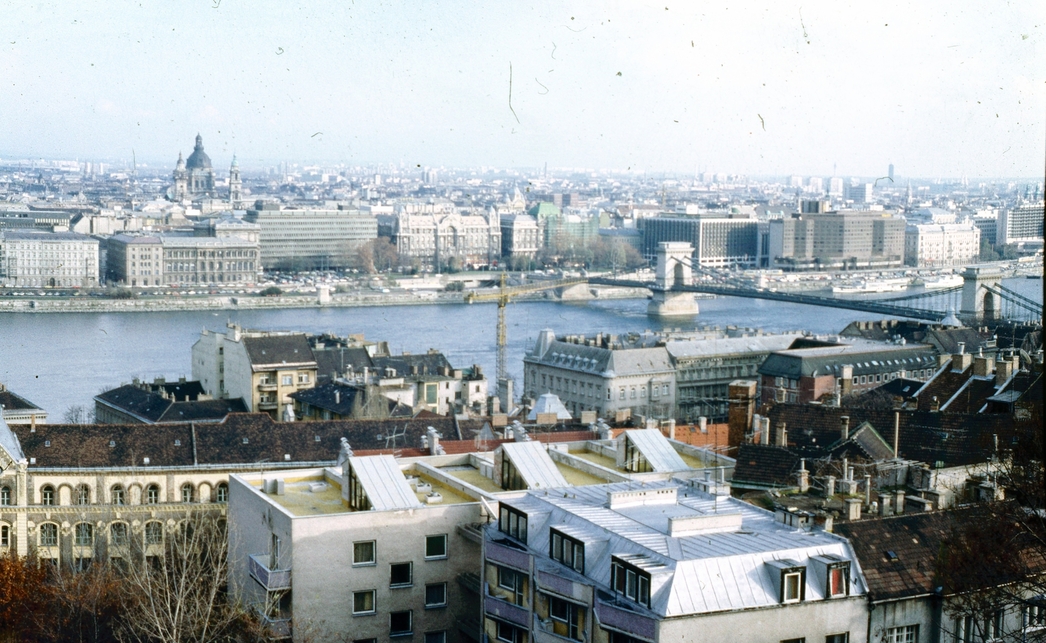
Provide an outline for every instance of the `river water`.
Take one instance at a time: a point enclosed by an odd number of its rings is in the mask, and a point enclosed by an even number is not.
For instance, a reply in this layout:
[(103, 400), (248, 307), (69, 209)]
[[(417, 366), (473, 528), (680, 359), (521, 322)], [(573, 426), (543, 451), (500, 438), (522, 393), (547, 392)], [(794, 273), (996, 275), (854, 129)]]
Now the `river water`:
[[(364, 333), (367, 339), (388, 341), (392, 352), (421, 352), (433, 347), (443, 351), (456, 368), (479, 363), (492, 380), (495, 372), (496, 305), (490, 304), (447, 304), (358, 308), (124, 313), (44, 314), (0, 313), (0, 383), (48, 411), (50, 423), (60, 422), (66, 409), (77, 404), (93, 407), (93, 395), (137, 378), (191, 376), (191, 347), (203, 329), (222, 330), (229, 321), (251, 329), (296, 330), (312, 333), (331, 332), (341, 335)], [(661, 323), (646, 316), (647, 300), (597, 300), (584, 303), (530, 302), (511, 303), (507, 309), (509, 372), (522, 385), (522, 356), (541, 329), (551, 328), (558, 334), (626, 333), (635, 331), (734, 325), (774, 331), (803, 330), (819, 333), (837, 333), (853, 320), (878, 320), (881, 316), (852, 311), (750, 299), (720, 298), (699, 301), (700, 314), (690, 322)], [(1004, 285), (1037, 301), (1042, 302), (1042, 280), (1007, 279)]]

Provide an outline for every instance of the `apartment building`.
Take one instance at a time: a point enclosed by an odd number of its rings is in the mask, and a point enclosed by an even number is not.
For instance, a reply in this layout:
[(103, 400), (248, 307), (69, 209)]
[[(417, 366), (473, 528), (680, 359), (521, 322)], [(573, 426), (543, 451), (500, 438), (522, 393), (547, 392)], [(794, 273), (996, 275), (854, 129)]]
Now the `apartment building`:
[(1044, 202), (1040, 200), (1036, 203), (1022, 203), (1001, 211), (999, 216), (997, 237), (1000, 244), (1007, 244), (1035, 242), (1043, 244)]
[(981, 230), (978, 226), (971, 224), (908, 224), (905, 234), (905, 265), (917, 267), (932, 267), (963, 266), (977, 261), (980, 253)]
[(625, 483), (529, 491), (521, 496), (500, 499), (498, 520), (483, 527), (483, 630), (487, 640), (526, 643), (569, 640), (605, 643), (750, 639), (792, 641), (862, 642), (868, 640), (865, 600), (867, 588), (846, 540), (808, 524), (803, 516), (782, 510), (779, 516), (730, 497), (728, 485), (714, 479), (671, 479), (643, 484)]
[(774, 219), (769, 222), (769, 255), (773, 267), (795, 270), (804, 269), (845, 269), (901, 267), (905, 254), (905, 219), (882, 212), (846, 211), (806, 213), (780, 219)]
[(73, 232), (48, 232), (32, 230), (8, 229), (0, 231), (0, 287), (77, 288), (97, 287), (99, 279), (99, 244), (96, 239)]

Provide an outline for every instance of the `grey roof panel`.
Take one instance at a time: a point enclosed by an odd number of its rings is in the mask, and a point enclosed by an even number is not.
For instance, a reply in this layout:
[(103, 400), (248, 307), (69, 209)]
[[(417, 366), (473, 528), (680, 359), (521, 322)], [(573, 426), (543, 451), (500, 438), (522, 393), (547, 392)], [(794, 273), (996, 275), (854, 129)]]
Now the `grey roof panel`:
[(545, 450), (545, 444), (535, 441), (506, 443), (501, 446), (504, 456), (509, 458), (530, 489), (543, 489), (569, 486), (569, 482), (565, 479)]
[(396, 462), (394, 457), (390, 455), (352, 457), (348, 459), (350, 467), (363, 487), (369, 501), (374, 510), (388, 510), (418, 508), (423, 506), (419, 501)]
[(665, 472), (682, 471), (690, 468), (658, 429), (625, 430), (625, 439), (631, 441), (639, 450), (647, 460), (655, 472)]

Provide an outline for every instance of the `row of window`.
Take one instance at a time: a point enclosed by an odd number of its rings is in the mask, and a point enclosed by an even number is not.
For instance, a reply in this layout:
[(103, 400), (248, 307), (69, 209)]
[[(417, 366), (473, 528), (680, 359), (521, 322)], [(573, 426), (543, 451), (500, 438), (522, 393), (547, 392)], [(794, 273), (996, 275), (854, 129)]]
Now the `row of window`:
[[(353, 566), (365, 566), (376, 565), (376, 541), (357, 541), (353, 543)], [(426, 536), (425, 545), (425, 560), (432, 560), (445, 559), (448, 555), (448, 534), (438, 534)], [(396, 570), (397, 566), (408, 566), (405, 584), (410, 584), (410, 567), (413, 563), (393, 563), (392, 585), (397, 585), (397, 574)], [(403, 578), (401, 570), (399, 578)]]
[[(86, 522), (75, 523), (72, 529), (73, 545), (80, 547), (89, 547), (94, 545), (95, 539), (95, 524)], [(57, 547), (59, 543), (59, 524), (47, 522), (39, 525), (38, 529), (38, 546), (43, 547)], [(108, 529), (110, 546), (125, 546), (130, 544), (130, 528), (128, 524), (123, 522), (115, 522), (110, 524)], [(164, 533), (163, 524), (157, 520), (145, 523), (143, 530), (144, 545), (158, 545), (163, 543)], [(0, 547), (11, 547), (10, 525), (0, 524)]]
[[(412, 615), (410, 611), (404, 612), (394, 612), (390, 614), (390, 637), (409, 636), (413, 634), (413, 628)], [(424, 643), (446, 643), (447, 639), (447, 635), (446, 631), (435, 631), (431, 632), (426, 632), (424, 636)], [(377, 638), (368, 638), (366, 639), (353, 639), (353, 643), (377, 643)]]
[[(354, 616), (376, 615), (376, 589), (353, 591), (353, 607), (352, 612)], [(425, 609), (446, 608), (448, 603), (447, 582), (425, 584)]]
[[(59, 497), (53, 485), (45, 485), (40, 488), (39, 504), (46, 506), (57, 506)], [(118, 505), (128, 505), (128, 496), (127, 491), (123, 485), (118, 484), (110, 487), (109, 504)], [(75, 505), (91, 505), (91, 488), (85, 484), (79, 484), (74, 490), (72, 500)], [(156, 504), (160, 502), (160, 487), (156, 484), (150, 484), (144, 490), (142, 497), (142, 504)], [(180, 488), (180, 502), (189, 503), (197, 501), (198, 497), (196, 487), (191, 483), (186, 482)], [(222, 481), (214, 489), (212, 496), (212, 502), (224, 503), (228, 501), (228, 484)], [(10, 506), (13, 502), (13, 492), (10, 486), (0, 486), (0, 506)]]

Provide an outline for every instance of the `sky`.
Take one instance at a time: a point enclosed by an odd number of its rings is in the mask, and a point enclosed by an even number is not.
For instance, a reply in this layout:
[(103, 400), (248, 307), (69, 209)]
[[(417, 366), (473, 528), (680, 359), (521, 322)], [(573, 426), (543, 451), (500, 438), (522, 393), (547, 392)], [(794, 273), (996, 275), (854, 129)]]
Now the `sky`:
[(899, 177), (1042, 177), (1046, 152), (1046, 3), (1039, 1), (818, 2), (617, 2), (333, 1), (193, 0), (154, 2), (63, 0), (7, 5), (0, 20), (0, 158), (122, 159), (173, 167), (179, 151), (188, 155), (199, 132), (217, 169), (226, 169), (234, 153), (243, 169), (286, 161), (450, 167), (479, 166), (615, 169), (652, 172), (721, 172), (753, 175), (882, 176), (891, 162)]

